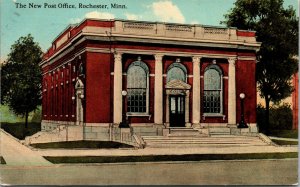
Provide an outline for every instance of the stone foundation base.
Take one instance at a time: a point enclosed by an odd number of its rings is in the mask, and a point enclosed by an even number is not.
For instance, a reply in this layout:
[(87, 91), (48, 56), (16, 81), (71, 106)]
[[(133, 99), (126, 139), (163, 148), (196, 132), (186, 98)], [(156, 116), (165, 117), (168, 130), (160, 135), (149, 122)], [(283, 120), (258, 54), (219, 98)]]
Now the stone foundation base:
[[(42, 132), (49, 132), (53, 134), (58, 133), (61, 135), (53, 136), (47, 135), (46, 139), (41, 141), (53, 141), (56, 139), (60, 141), (70, 141), (71, 139), (78, 140), (76, 139), (87, 140), (110, 141), (124, 141), (125, 138), (129, 142), (133, 140), (128, 136), (129, 134), (133, 135), (142, 136), (168, 136), (170, 133), (170, 128), (167, 128), (168, 125), (164, 124), (148, 124), (150, 123), (131, 124), (130, 131), (125, 133), (126, 132), (120, 132), (124, 129), (118, 127), (120, 124), (104, 123), (87, 123), (82, 126), (77, 126), (75, 122), (59, 121), (54, 121), (42, 120), (41, 126)], [(257, 136), (258, 130), (256, 123), (247, 124), (250, 127), (241, 129), (237, 128), (237, 125), (229, 125), (225, 123), (200, 123), (198, 124), (192, 124), (191, 128), (197, 129), (201, 134), (209, 135), (216, 130), (222, 131), (224, 128), (228, 130), (228, 134), (236, 135)], [(123, 134), (127, 134), (128, 138)], [(69, 129), (73, 129), (74, 133), (73, 131)], [(74, 130), (79, 129), (81, 130)]]
[(256, 123), (250, 123), (252, 124), (247, 124), (248, 126), (248, 128), (237, 128), (237, 126), (230, 126), (230, 134), (235, 135), (242, 135), (253, 136), (257, 136), (258, 134), (258, 128)]
[(62, 125), (75, 125), (75, 122), (69, 121), (58, 121), (46, 120), (42, 120), (41, 125), (41, 130), (44, 131), (51, 131), (57, 128)]

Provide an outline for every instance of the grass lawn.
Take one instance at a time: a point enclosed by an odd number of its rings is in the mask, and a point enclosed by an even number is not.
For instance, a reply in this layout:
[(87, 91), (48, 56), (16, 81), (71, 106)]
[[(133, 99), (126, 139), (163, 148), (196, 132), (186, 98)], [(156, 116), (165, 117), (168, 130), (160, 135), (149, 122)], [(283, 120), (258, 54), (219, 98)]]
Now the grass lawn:
[(23, 138), (24, 140), (26, 136), (29, 136), (34, 134), (41, 130), (41, 124), (39, 123), (28, 123), (28, 127), (26, 130), (25, 125), (26, 124), (19, 122), (21, 123), (5, 123), (1, 122), (1, 128), (3, 129), (10, 134), (15, 137), (22, 140)]
[(51, 162), (55, 164), (66, 163), (109, 163), (132, 162), (148, 162), (171, 161), (193, 161), (216, 160), (235, 160), (258, 159), (273, 159), (294, 158), (298, 158), (298, 152), (293, 152), (291, 153), (256, 153), (234, 154), (200, 154), (178, 155), (163, 155), (131, 156), (73, 156), (61, 157), (45, 156), (44, 158)]
[(286, 138), (298, 138), (298, 130), (271, 130), (270, 134), (268, 135), (271, 136)]
[(272, 139), (272, 141), (278, 145), (298, 145), (298, 141), (293, 141), (279, 140)]
[(0, 157), (0, 164), (6, 164), (6, 163), (3, 157), (1, 155)]
[(54, 149), (61, 148), (68, 148), (72, 149), (73, 148), (85, 148), (89, 149), (92, 148), (132, 148), (134, 147), (130, 145), (117, 142), (105, 141), (70, 141), (66, 142), (55, 142), (47, 143), (31, 144), (32, 147), (43, 149), (54, 148)]

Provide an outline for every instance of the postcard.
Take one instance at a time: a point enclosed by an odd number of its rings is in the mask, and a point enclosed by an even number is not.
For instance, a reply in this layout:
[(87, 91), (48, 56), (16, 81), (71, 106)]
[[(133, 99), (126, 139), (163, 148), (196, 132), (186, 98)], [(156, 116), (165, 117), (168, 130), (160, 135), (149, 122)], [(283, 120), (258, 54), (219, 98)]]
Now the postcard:
[(2, 185), (294, 185), (298, 184), (298, 74), (299, 6), (296, 0), (261, 0), (257, 1), (239, 0), (127, 0), (1, 0), (1, 113), (0, 176)]

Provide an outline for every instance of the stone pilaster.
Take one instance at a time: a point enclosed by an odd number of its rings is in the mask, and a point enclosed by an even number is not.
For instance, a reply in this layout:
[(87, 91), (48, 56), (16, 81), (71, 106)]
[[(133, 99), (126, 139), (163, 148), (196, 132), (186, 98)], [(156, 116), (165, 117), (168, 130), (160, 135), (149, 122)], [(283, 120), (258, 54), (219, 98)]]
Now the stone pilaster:
[(120, 53), (115, 53), (114, 56), (114, 90), (113, 109), (113, 122), (116, 123), (120, 123), (122, 120), (122, 54)]
[(235, 67), (236, 59), (234, 58), (229, 58), (228, 60), (229, 64), (229, 68), (228, 83), (228, 124), (231, 125), (236, 125), (236, 75), (235, 77), (236, 71)]
[(154, 99), (154, 113), (155, 111), (154, 118), (154, 123), (158, 124), (162, 124), (163, 122), (163, 78), (162, 73), (163, 75), (163, 70), (162, 61), (163, 55), (159, 54), (156, 54), (155, 57), (155, 81), (154, 86), (155, 84)]
[(190, 121), (189, 118), (189, 97), (190, 93), (188, 89), (186, 92), (185, 101), (185, 126), (187, 127), (191, 127), (191, 123), (188, 121)]
[(200, 63), (201, 57), (197, 56), (195, 56), (192, 58), (193, 62), (193, 93), (192, 98), (193, 96), (192, 109), (192, 123), (195, 124), (199, 124), (200, 122), (200, 92)]

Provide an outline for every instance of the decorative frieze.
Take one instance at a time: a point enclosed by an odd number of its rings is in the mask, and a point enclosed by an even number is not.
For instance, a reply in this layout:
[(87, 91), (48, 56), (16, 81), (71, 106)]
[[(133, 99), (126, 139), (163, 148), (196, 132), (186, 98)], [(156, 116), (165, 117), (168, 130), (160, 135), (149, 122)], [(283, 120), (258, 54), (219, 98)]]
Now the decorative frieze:
[(192, 26), (190, 25), (165, 25), (167, 31), (183, 32), (192, 32)]
[(126, 22), (123, 24), (124, 30), (129, 29), (135, 29), (146, 30), (150, 30), (154, 29), (155, 24), (148, 23), (136, 22)]
[(224, 28), (213, 28), (208, 27), (204, 28), (204, 34), (222, 34), (220, 35), (227, 34), (228, 33), (228, 29)]
[(171, 95), (186, 95), (186, 90), (180, 89), (167, 89), (166, 92), (166, 94)]

